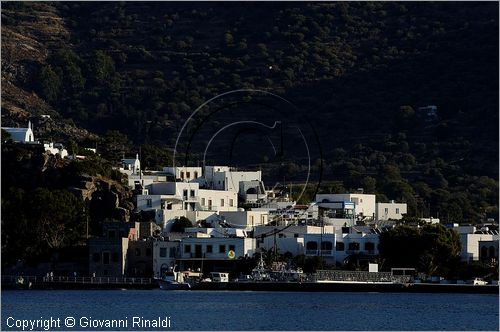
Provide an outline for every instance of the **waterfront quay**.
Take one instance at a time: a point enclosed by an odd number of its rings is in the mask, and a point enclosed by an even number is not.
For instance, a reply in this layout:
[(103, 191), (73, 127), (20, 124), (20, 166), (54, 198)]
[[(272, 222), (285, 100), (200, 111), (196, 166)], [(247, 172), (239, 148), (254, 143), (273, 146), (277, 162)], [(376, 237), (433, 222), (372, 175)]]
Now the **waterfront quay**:
[(2, 289), (153, 289), (158, 287), (157, 282), (152, 278), (109, 277), (74, 277), (56, 276), (50, 277), (28, 276), (2, 276), (2, 281), (1, 285)]
[[(196, 290), (217, 291), (251, 291), (308, 292), (373, 292), (444, 293), (466, 293), (489, 294), (498, 294), (499, 290), (498, 285), (443, 284), (419, 283), (388, 283), (366, 282), (324, 282), (229, 282), (225, 283), (209, 282), (203, 282), (195, 284), (192, 289)], [(2, 289), (31, 289), (36, 290), (49, 289), (89, 289), (155, 289), (159, 287), (156, 279), (148, 278), (82, 277), (68, 277), (2, 276)]]

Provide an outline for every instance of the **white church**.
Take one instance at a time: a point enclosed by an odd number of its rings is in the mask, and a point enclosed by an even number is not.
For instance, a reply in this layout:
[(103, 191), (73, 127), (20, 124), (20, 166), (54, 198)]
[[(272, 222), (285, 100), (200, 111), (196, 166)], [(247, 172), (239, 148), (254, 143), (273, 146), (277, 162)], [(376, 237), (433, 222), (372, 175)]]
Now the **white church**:
[[(17, 143), (24, 143), (41, 144), (34, 139), (33, 127), (30, 120), (27, 128), (3, 127), (0, 128), (8, 133), (9, 133), (13, 141)], [(67, 157), (68, 153), (66, 149), (59, 143), (54, 143), (50, 142), (52, 143), (47, 143), (43, 144), (45, 151), (50, 153), (54, 155), (59, 154), (63, 158)]]
[(23, 143), (33, 143), (35, 142), (34, 138), (33, 129), (31, 122), (29, 120), (28, 124), (27, 128), (3, 127), (0, 128), (4, 130), (9, 133), (11, 137), (14, 142)]

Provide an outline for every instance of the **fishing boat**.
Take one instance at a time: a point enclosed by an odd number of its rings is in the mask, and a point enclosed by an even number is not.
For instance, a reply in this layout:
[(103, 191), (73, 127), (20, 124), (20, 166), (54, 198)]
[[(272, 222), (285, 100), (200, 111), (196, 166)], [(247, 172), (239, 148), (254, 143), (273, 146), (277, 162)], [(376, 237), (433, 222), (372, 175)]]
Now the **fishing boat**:
[(183, 274), (175, 270), (176, 266), (170, 270), (165, 272), (162, 278), (157, 279), (160, 289), (165, 290), (186, 290), (191, 288), (191, 285), (187, 282), (184, 281)]

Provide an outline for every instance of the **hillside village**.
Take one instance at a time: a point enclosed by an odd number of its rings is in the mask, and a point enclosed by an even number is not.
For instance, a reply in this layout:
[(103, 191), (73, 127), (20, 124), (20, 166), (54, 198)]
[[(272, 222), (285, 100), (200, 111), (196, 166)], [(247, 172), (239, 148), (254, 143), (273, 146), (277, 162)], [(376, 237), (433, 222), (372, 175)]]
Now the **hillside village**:
[[(263, 182), (261, 170), (243, 170), (225, 165), (185, 166), (167, 166), (155, 171), (143, 171), (138, 153), (136, 158), (122, 159), (116, 170), (126, 176), (126, 184), (132, 192), (133, 212), (148, 217), (135, 221), (125, 218), (121, 221), (106, 219), (99, 226), (98, 235), (89, 236), (87, 219), (86, 239), (79, 258), (69, 257), (65, 261), (39, 267), (37, 273), (54, 273), (58, 275), (83, 275), (97, 277), (159, 277), (175, 267), (205, 273), (213, 271), (227, 271), (235, 277), (255, 267), (257, 258), (264, 256), (267, 264), (279, 262), (285, 266), (302, 264), (312, 271), (318, 268), (348, 268), (365, 269), (368, 263), (384, 263), (380, 258), (380, 235), (404, 224), (417, 228), (440, 224), (439, 218), (408, 218), (406, 202), (378, 202), (375, 194), (366, 194), (361, 187), (356, 192), (332, 194), (318, 193), (309, 204), (297, 204), (290, 195), (286, 183), (269, 187)], [(460, 238), (460, 259), (464, 264), (480, 261), (498, 266), (499, 244), (497, 221), (489, 220), (472, 225), (446, 224), (447, 228), (457, 232)], [(78, 163), (87, 157), (79, 155), (69, 155), (61, 144), (44, 144), (36, 141), (30, 123), (27, 128), (1, 128), (10, 134), (13, 144), (21, 146), (43, 146), (43, 152)], [(89, 153), (99, 152), (90, 148)]]

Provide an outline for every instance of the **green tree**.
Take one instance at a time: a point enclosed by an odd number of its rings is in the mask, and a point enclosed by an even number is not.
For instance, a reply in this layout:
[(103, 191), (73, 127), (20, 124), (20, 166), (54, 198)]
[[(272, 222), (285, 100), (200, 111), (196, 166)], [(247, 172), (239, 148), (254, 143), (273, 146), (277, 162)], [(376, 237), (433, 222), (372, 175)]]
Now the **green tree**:
[(104, 145), (102, 151), (103, 157), (108, 160), (112, 162), (116, 162), (120, 161), (129, 150), (129, 143), (127, 135), (120, 132), (116, 130), (108, 130), (104, 138)]
[(386, 267), (415, 267), (420, 271), (431, 275), (439, 273), (452, 273), (449, 271), (456, 271), (461, 247), (458, 233), (441, 225), (426, 225), (421, 228), (406, 226), (400, 226), (395, 228), (380, 235), (380, 255), (383, 260)]
[(61, 79), (58, 74), (54, 71), (50, 65), (46, 65), (41, 68), (39, 75), (39, 78), (41, 93), (49, 102), (55, 102), (60, 94), (61, 84)]
[(95, 51), (91, 67), (92, 72), (93, 76), (96, 81), (109, 80), (115, 71), (115, 64), (112, 58), (100, 50)]

